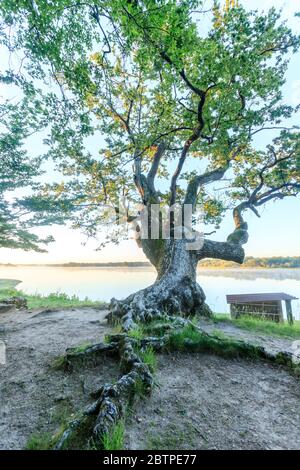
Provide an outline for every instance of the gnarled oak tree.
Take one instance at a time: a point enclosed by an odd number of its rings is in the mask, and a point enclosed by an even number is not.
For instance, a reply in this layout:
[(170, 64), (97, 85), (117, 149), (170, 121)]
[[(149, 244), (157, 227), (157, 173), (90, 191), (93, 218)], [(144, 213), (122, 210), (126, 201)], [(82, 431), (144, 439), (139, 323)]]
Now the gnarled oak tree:
[[(2, 0), (2, 43), (24, 58), (18, 73), (30, 87), (30, 96), (38, 102), (38, 110), (47, 114), (48, 137), (45, 142), (49, 147), (48, 156), (55, 160), (58, 168), (65, 176), (64, 182), (46, 186), (37, 198), (28, 199), (24, 204), (41, 214), (71, 218), (75, 226), (83, 227), (91, 236), (97, 234), (108, 206), (118, 208), (119, 197), (126, 197), (127, 203), (140, 202), (150, 215), (142, 223), (151, 225), (151, 211), (154, 203), (162, 206), (203, 205), (205, 222), (218, 224), (231, 211), (235, 228), (225, 241), (214, 241), (205, 236), (202, 246), (195, 250), (186, 249), (189, 241), (184, 230), (182, 239), (177, 239), (173, 212), (169, 216), (170, 237), (164, 239), (162, 226), (156, 239), (141, 237), (143, 227), (136, 225), (137, 241), (158, 272), (155, 284), (132, 295), (122, 302), (112, 301), (111, 315), (122, 317), (124, 327), (129, 328), (135, 319), (149, 319), (163, 311), (186, 314), (197, 313), (209, 315), (204, 293), (196, 281), (197, 262), (206, 257), (243, 262), (244, 256), (243, 246), (248, 238), (244, 214), (248, 209), (259, 215), (260, 207), (269, 201), (297, 195), (300, 188), (299, 163), (299, 131), (285, 128), (283, 122), (296, 111), (282, 102), (282, 90), (290, 52), (298, 51), (299, 40), (280, 19), (280, 15), (272, 8), (266, 15), (247, 11), (238, 2), (226, 2), (225, 7), (213, 1), (209, 11), (203, 11), (201, 0), (88, 0), (83, 2), (74, 0), (24, 0), (12, 3)], [(278, 129), (277, 138), (258, 150), (254, 144), (255, 136), (267, 129)], [(213, 182), (221, 190), (217, 193), (209, 190)], [(136, 215), (128, 210), (128, 222)], [(25, 86), (22, 93), (29, 96)]]

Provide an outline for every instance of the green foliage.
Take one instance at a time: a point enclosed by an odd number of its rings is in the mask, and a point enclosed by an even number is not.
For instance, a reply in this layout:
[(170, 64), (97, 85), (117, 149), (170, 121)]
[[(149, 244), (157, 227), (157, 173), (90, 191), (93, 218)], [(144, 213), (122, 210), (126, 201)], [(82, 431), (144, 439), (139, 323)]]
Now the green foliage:
[[(37, 224), (32, 216), (23, 206), (20, 200), (12, 197), (9, 192), (18, 189), (29, 190), (35, 186), (37, 179), (42, 173), (40, 166), (41, 158), (29, 156), (24, 148), (25, 143), (30, 134), (37, 132), (45, 126), (45, 122), (41, 122), (39, 114), (39, 107), (35, 106), (34, 97), (30, 95), (28, 87), (24, 85), (29, 95), (20, 99), (18, 104), (13, 104), (12, 100), (7, 99), (0, 107), (1, 124), (0, 129), (0, 248), (19, 248), (25, 250), (46, 251), (43, 246), (54, 240), (51, 236), (41, 239), (29, 229)], [(0, 85), (6, 87), (10, 87), (12, 83), (21, 85), (22, 79), (10, 75), (5, 76), (0, 73)]]
[(139, 352), (139, 356), (142, 361), (147, 365), (152, 373), (156, 371), (157, 369), (157, 360), (156, 355), (152, 347), (148, 347), (143, 350)]
[(121, 421), (118, 422), (114, 425), (109, 433), (105, 433), (102, 438), (103, 448), (105, 450), (120, 450), (124, 449), (124, 439), (125, 429), (123, 421), (119, 420)]
[(218, 314), (214, 316), (214, 321), (219, 322), (227, 322), (234, 325), (238, 326), (240, 328), (251, 331), (265, 334), (274, 336), (278, 336), (290, 338), (300, 338), (300, 321), (295, 321), (293, 325), (288, 324), (287, 322), (281, 323), (276, 323), (274, 322), (256, 318), (244, 316), (236, 319), (232, 319), (227, 315), (222, 315)]
[[(2, 179), (17, 168), (19, 186), (26, 180), (29, 184), (39, 172), (39, 161), (25, 165), (24, 142), (31, 132), (45, 131), (46, 158), (53, 160), (60, 175), (60, 181), (42, 186), (36, 194), (18, 201), (18, 206), (34, 213), (32, 220), (20, 223), (17, 213), (8, 208), (0, 194), (0, 245), (36, 249), (38, 240), (27, 232), (28, 224), (62, 222), (67, 219), (93, 236), (97, 234), (99, 225), (112, 218), (110, 208), (117, 206), (119, 195), (126, 196), (131, 203), (140, 202), (140, 193), (147, 197), (151, 191), (146, 178), (158, 145), (164, 140), (166, 149), (158, 169), (162, 188), (169, 188), (170, 165), (187, 148), (189, 153), (183, 158), (196, 163), (196, 175), (203, 173), (204, 168), (231, 167), (229, 188), (216, 199), (204, 187), (198, 198), (205, 206), (205, 222), (219, 224), (228, 209), (241, 202), (249, 201), (247, 208), (258, 208), (270, 200), (296, 195), (299, 191), (299, 134), (296, 130), (284, 131), (260, 152), (253, 147), (253, 137), (266, 128), (279, 128), (296, 110), (282, 103), (282, 91), (290, 53), (299, 50), (299, 39), (280, 18), (274, 7), (264, 14), (249, 12), (237, 3), (224, 10), (217, 3), (204, 20), (201, 0), (164, 0), (159, 2), (115, 0), (73, 3), (68, 0), (17, 2), (3, 0), (0, 5), (1, 23), (0, 42), (16, 60), (15, 71), (0, 76), (4, 87), (12, 84), (20, 89), (21, 99), (18, 105), (4, 104), (4, 132), (0, 139), (0, 153), (7, 159), (11, 154), (18, 164), (5, 163), (9, 173), (2, 172)], [(195, 176), (188, 172), (177, 183), (177, 202), (183, 201), (186, 184)], [(101, 136), (104, 140), (100, 148), (89, 150), (88, 141)], [(169, 189), (162, 189), (157, 196), (162, 204), (169, 200)], [(118, 228), (112, 241), (120, 241), (121, 237)], [(9, 177), (6, 187), (13, 188), (14, 184)], [(132, 174), (132, 161), (134, 165), (135, 180)]]

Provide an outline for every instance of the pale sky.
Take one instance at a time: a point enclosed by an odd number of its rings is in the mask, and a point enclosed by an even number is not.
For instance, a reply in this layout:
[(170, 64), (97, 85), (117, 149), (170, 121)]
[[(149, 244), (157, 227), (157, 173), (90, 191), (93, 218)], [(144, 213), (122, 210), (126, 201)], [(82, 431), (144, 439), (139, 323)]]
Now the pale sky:
[[(38, 229), (34, 231), (42, 236), (52, 234), (57, 240), (49, 246), (48, 253), (43, 254), (18, 250), (0, 249), (0, 263), (53, 263), (74, 261), (81, 262), (97, 262), (145, 260), (144, 255), (133, 240), (122, 241), (119, 245), (109, 245), (101, 251), (95, 251), (97, 244), (94, 240), (90, 240), (84, 245), (86, 237), (77, 231), (62, 226), (58, 227), (51, 226)], [(271, 203), (262, 210), (260, 220), (251, 213), (247, 213), (246, 217), (249, 227), (249, 243), (245, 246), (246, 256), (300, 256), (300, 198), (292, 198)], [(300, 33), (300, 18), (294, 18), (293, 14), (300, 9), (300, 2), (293, 0), (243, 0), (242, 4), (252, 9), (256, 8), (265, 10), (273, 6), (277, 8), (283, 7), (282, 16), (287, 19), (294, 32)], [(299, 62), (300, 54), (298, 53), (291, 62), (287, 76), (287, 81), (284, 91), (286, 103), (294, 105), (300, 103), (300, 89)], [(233, 228), (231, 217), (229, 215), (214, 238), (223, 241)], [(267, 143), (273, 136), (268, 134), (264, 137)], [(298, 124), (299, 118), (292, 122)], [(262, 146), (265, 142), (258, 142)], [(102, 235), (99, 231), (99, 240)]]

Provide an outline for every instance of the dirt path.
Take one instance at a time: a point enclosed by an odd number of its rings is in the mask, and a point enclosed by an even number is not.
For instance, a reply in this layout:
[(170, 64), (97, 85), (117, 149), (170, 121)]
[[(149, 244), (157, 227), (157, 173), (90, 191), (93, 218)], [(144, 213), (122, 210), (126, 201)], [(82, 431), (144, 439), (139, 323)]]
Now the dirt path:
[(74, 411), (78, 411), (90, 401), (89, 393), (98, 386), (116, 377), (118, 373), (115, 363), (106, 358), (104, 362), (99, 364), (93, 364), (86, 368), (81, 369), (72, 374), (67, 374), (52, 369), (51, 365), (56, 357), (64, 353), (66, 347), (76, 346), (85, 342), (95, 342), (102, 340), (108, 328), (104, 320), (106, 312), (92, 309), (73, 310), (35, 313), (15, 312), (0, 315), (0, 339), (5, 342), (7, 362), (5, 366), (0, 365), (0, 449), (19, 449), (24, 447), (32, 433), (54, 432), (62, 421), (71, 415)]
[(300, 382), (285, 370), (263, 363), (238, 360), (230, 360), (206, 354), (160, 356), (157, 378), (158, 385), (150, 399), (141, 403), (127, 427), (126, 446), (131, 449), (300, 449)]
[[(300, 448), (300, 381), (290, 375), (286, 370), (263, 363), (225, 359), (209, 355), (175, 355), (160, 355), (157, 376), (158, 385), (149, 400), (138, 405), (128, 425), (126, 437), (126, 447), (132, 449), (203, 449), (242, 448), (246, 449), (273, 448)], [(106, 312), (89, 308), (36, 313), (14, 312), (0, 315), (0, 340), (5, 342), (7, 349), (7, 364), (0, 367), (0, 449), (22, 449), (33, 433), (55, 433), (61, 422), (75, 412), (81, 409), (91, 401), (90, 392), (106, 382), (116, 379), (119, 373), (117, 364), (107, 357), (84, 368), (77, 367), (72, 374), (54, 370), (51, 365), (57, 356), (64, 353), (66, 347), (77, 346), (82, 343), (100, 341), (109, 330), (104, 319)], [(288, 347), (284, 340), (254, 335), (250, 332), (228, 330), (228, 325), (206, 323), (202, 325), (210, 331), (219, 330), (237, 337), (278, 347)]]

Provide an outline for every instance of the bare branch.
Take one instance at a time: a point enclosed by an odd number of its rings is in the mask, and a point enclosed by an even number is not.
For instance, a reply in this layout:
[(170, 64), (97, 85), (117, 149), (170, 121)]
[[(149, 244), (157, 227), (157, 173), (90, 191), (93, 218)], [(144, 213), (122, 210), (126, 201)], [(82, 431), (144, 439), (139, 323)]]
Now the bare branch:
[(97, 5), (94, 5), (91, 10), (91, 15), (96, 21), (101, 31), (104, 38), (104, 40), (108, 48), (108, 50), (103, 50), (103, 55), (111, 53), (111, 48), (110, 43), (106, 34), (101, 24), (100, 19), (100, 13)]
[(185, 143), (179, 159), (177, 167), (172, 177), (171, 181), (170, 194), (171, 192), (170, 201), (170, 206), (174, 205), (176, 200), (176, 186), (178, 178), (181, 172), (188, 152), (191, 146), (195, 141), (201, 137), (201, 133), (205, 125), (203, 117), (203, 110), (205, 103), (206, 96), (206, 92), (200, 91), (200, 99), (198, 105), (197, 117), (198, 119), (198, 124), (191, 135)]
[(209, 258), (220, 259), (228, 261), (233, 261), (242, 264), (244, 259), (245, 254), (242, 246), (238, 244), (234, 244), (226, 242), (221, 242), (209, 240), (205, 239), (203, 246), (197, 253), (198, 261), (205, 258)]
[(229, 167), (229, 163), (226, 167), (219, 168), (215, 170), (208, 172), (204, 173), (203, 175), (199, 175), (191, 179), (188, 185), (184, 202), (184, 204), (190, 204), (195, 205), (199, 188), (202, 185), (208, 184), (215, 181), (221, 180)]
[(147, 182), (149, 190), (153, 193), (155, 193), (154, 180), (156, 176), (161, 158), (164, 153), (166, 149), (166, 145), (163, 141), (158, 147), (158, 148), (153, 158), (153, 161), (151, 167), (147, 176)]
[(259, 55), (263, 55), (270, 52), (277, 52), (282, 51), (282, 52), (287, 50), (290, 48), (299, 44), (299, 39), (296, 40), (286, 44), (279, 44), (271, 46), (269, 48), (262, 50), (259, 54)]

